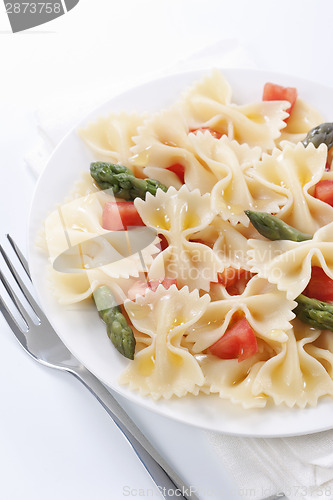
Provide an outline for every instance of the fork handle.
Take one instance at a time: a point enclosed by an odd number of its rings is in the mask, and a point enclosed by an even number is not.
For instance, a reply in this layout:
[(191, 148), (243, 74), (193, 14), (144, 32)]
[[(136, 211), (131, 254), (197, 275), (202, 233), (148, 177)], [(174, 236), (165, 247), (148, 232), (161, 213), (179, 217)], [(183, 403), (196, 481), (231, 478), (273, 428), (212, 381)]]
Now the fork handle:
[(185, 500), (199, 500), (193, 487), (187, 487), (176, 473), (166, 462), (148, 440), (116, 400), (100, 381), (100, 380), (82, 366), (78, 369), (69, 369), (67, 370), (83, 383), (86, 388), (90, 391), (101, 404), (121, 431), (146, 469), (149, 474), (166, 500), (173, 500), (177, 498)]

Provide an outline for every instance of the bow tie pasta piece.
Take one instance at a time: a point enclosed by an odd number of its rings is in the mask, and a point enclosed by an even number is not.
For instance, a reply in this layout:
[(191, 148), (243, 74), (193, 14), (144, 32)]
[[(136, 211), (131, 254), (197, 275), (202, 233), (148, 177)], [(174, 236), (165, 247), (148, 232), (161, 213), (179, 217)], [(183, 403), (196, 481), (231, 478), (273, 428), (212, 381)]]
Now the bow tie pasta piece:
[(105, 234), (107, 231), (102, 228), (101, 222), (103, 206), (110, 198), (105, 192), (97, 191), (85, 196), (76, 197), (73, 199), (68, 199), (67, 202), (61, 205), (48, 216), (44, 223), (45, 236), (51, 262), (60, 254), (69, 248), (99, 235)]
[(278, 291), (276, 287), (271, 285), (267, 281), (255, 276), (248, 283), (242, 295), (230, 296), (222, 285), (220, 286), (221, 299), (211, 302), (208, 306), (205, 313), (200, 319), (190, 330), (187, 341), (193, 344), (191, 350), (195, 354), (203, 352), (220, 339), (232, 323), (244, 316), (254, 331), (257, 337), (261, 339), (268, 344), (272, 342), (285, 342), (284, 335), (276, 336), (276, 330), (285, 330), (290, 328), (290, 322), (296, 315), (291, 311), (297, 306), (296, 302), (286, 300), (286, 296), (284, 292)]
[(218, 140), (207, 131), (204, 133), (190, 134), (189, 139), (197, 157), (202, 164), (214, 174), (217, 182), (212, 191), (212, 209), (225, 220), (229, 220), (234, 226), (240, 222), (245, 226), (249, 226), (249, 221), (244, 211), (246, 209), (262, 211), (275, 212), (279, 211), (279, 205), (285, 200), (282, 196), (268, 188), (248, 175), (247, 171), (258, 161), (261, 155), (261, 151), (258, 147), (250, 148), (245, 144), (241, 145), (225, 136)]
[[(132, 137), (137, 135), (138, 128), (144, 121), (147, 115), (128, 114), (123, 112), (119, 114), (111, 114), (106, 117), (101, 118), (79, 131), (80, 136), (94, 153), (99, 161), (103, 161), (121, 164), (135, 170), (130, 158), (132, 156), (130, 150), (134, 143)], [(142, 165), (138, 164), (136, 174), (142, 171)]]
[(292, 300), (302, 293), (309, 281), (311, 276), (311, 266), (320, 266), (329, 278), (333, 279), (333, 222), (321, 228), (314, 234), (313, 239), (302, 242), (294, 242), (286, 240), (271, 241), (261, 241), (254, 239), (247, 240), (250, 248), (247, 253), (249, 257), (249, 263), (252, 272), (258, 273), (258, 275), (277, 285), (278, 289), (286, 292), (288, 299)]
[(60, 304), (72, 304), (80, 302), (90, 297), (94, 290), (92, 283), (89, 278), (87, 272), (77, 273), (61, 273), (54, 270), (52, 266), (49, 266), (47, 270), (47, 278), (50, 289)]
[(203, 121), (207, 121), (211, 117), (210, 114), (203, 114), (208, 110), (204, 105), (201, 109), (200, 105), (205, 101), (208, 101), (212, 103), (229, 105), (231, 102), (232, 94), (232, 90), (230, 85), (224, 76), (216, 68), (208, 75), (204, 77), (199, 81), (195, 83), (182, 94), (182, 102), (185, 108), (186, 106), (190, 107), (193, 106), (193, 111), (192, 115), (195, 119), (195, 112), (198, 112), (198, 120), (196, 125), (200, 125)]
[(306, 348), (307, 353), (319, 361), (324, 367), (333, 381), (333, 340), (332, 336), (331, 331), (325, 330), (320, 332), (320, 334), (316, 340), (311, 343), (307, 343)]
[(296, 101), (291, 114), (288, 119), (287, 126), (281, 132), (281, 137), (275, 141), (277, 146), (282, 146), (281, 142), (286, 140), (296, 144), (304, 139), (306, 134), (314, 127), (324, 122), (322, 115), (303, 100), (298, 97)]
[(224, 221), (219, 215), (216, 215), (212, 221), (206, 228), (195, 233), (191, 239), (192, 240), (199, 241), (211, 247), (226, 265), (229, 261), (231, 266), (238, 268), (239, 267), (250, 270), (248, 263), (247, 251), (248, 249), (247, 243), (248, 239), (257, 238), (261, 240), (265, 240), (267, 239), (256, 231), (252, 224), (247, 227), (241, 224), (233, 225), (228, 221)]
[(325, 349), (311, 345), (320, 337), (321, 332), (305, 325), (296, 319), (293, 323), (293, 329), (286, 331), (289, 340), (281, 346), (280, 352), (265, 362), (258, 371), (255, 381), (252, 386), (252, 391), (255, 396), (265, 394), (272, 398), (277, 406), (283, 402), (289, 407), (297, 406), (303, 408), (307, 405), (315, 406), (319, 398), (325, 395), (333, 395), (332, 371), (333, 367), (333, 354)]
[(146, 159), (146, 167), (144, 170), (144, 174), (159, 181), (168, 187), (172, 186), (178, 189), (182, 186), (183, 180), (173, 170), (173, 166), (177, 165), (181, 167), (184, 173), (184, 179), (190, 190), (198, 188), (201, 193), (210, 192), (216, 181), (216, 177), (198, 161), (194, 154), (193, 148), (189, 136), (190, 129), (181, 111), (176, 105), (168, 109), (156, 114), (146, 121), (143, 126), (139, 128), (137, 136), (133, 138), (136, 145), (132, 147), (133, 161), (138, 157), (144, 156)]
[(290, 104), (284, 101), (262, 101), (257, 103), (242, 106), (231, 103), (231, 90), (229, 85), (221, 74), (216, 70), (195, 85), (184, 95), (180, 105), (190, 129), (203, 128), (210, 128), (222, 135), (227, 135), (230, 139), (234, 139), (241, 143), (246, 143), (251, 147), (259, 146), (264, 151), (272, 150), (275, 145), (275, 140), (280, 137), (281, 131), (286, 125), (283, 120), (289, 116), (285, 111)]
[[(78, 271), (84, 269), (101, 268), (106, 276), (128, 278), (132, 276), (138, 277), (140, 272), (145, 272), (152, 262), (154, 254), (158, 253), (159, 249), (154, 243), (159, 244), (156, 236), (156, 241), (147, 245), (141, 252), (141, 256), (136, 252), (132, 254), (125, 231), (107, 231), (101, 226), (103, 208), (104, 204), (112, 198), (107, 192), (99, 191), (64, 203), (46, 218), (44, 234), (51, 264), (55, 264), (57, 258), (65, 253), (63, 266), (65, 273), (72, 269)], [(59, 271), (63, 271), (59, 267), (55, 267)]]
[(204, 356), (200, 363), (203, 372), (205, 377), (205, 383), (203, 389), (204, 392), (213, 393), (218, 393), (221, 398), (229, 400), (235, 404), (240, 404), (245, 408), (264, 408), (267, 402), (268, 396), (264, 394), (255, 395), (252, 388), (255, 382), (257, 373), (264, 364), (268, 357), (265, 353), (259, 352), (238, 364), (238, 359), (220, 359), (211, 355)]
[(126, 301), (124, 305), (131, 321), (136, 329), (150, 337), (150, 344), (139, 351), (118, 381), (122, 384), (129, 384), (131, 390), (137, 390), (143, 395), (150, 395), (154, 400), (162, 397), (167, 399), (174, 395), (181, 397), (189, 393), (197, 394), (199, 387), (203, 385), (204, 379), (199, 363), (195, 358), (182, 344), (183, 337), (186, 333), (188, 328), (196, 322), (203, 314), (210, 300), (207, 294), (200, 298), (197, 290), (190, 293), (187, 286), (178, 291), (174, 284), (167, 291), (161, 284), (155, 292), (148, 290), (143, 297), (137, 297), (136, 302)]
[(212, 248), (221, 263), (221, 268), (219, 272), (223, 272), (227, 268), (239, 269), (247, 271), (250, 271), (250, 267), (248, 263), (248, 258), (247, 254), (248, 248), (248, 238), (253, 237), (252, 232), (250, 236), (247, 235), (248, 228), (245, 228), (240, 225), (234, 226), (227, 221), (222, 220), (219, 216), (216, 216), (211, 223), (211, 224), (204, 229), (193, 234), (193, 238), (194, 240), (205, 244)]
[(127, 298), (127, 293), (129, 289), (135, 282), (134, 278), (116, 278), (108, 276), (103, 270), (97, 269), (88, 270), (80, 273), (64, 273), (58, 272), (50, 265), (47, 271), (47, 278), (49, 283), (50, 289), (60, 304), (76, 304), (89, 298), (96, 289), (100, 286), (105, 285), (109, 287), (116, 299), (118, 304), (122, 304)]
[(274, 401), (275, 405), (285, 404), (291, 408), (295, 406), (302, 408), (308, 405), (315, 406), (319, 398), (326, 395), (333, 395), (333, 383), (332, 379), (333, 365), (333, 354), (327, 348), (328, 343), (326, 333), (307, 327), (296, 319), (293, 323), (293, 328), (280, 333), (284, 335), (284, 341), (275, 345), (273, 354), (264, 351), (260, 351), (250, 358), (240, 363), (235, 360), (222, 360), (207, 354), (201, 362), (201, 367), (205, 376), (205, 386), (211, 393), (219, 393), (221, 398), (229, 399), (234, 403), (240, 403), (244, 408), (263, 407), (270, 401)]
[(247, 243), (248, 239), (241, 231), (245, 228), (240, 228), (240, 225), (234, 226), (228, 222), (223, 220), (217, 215), (213, 220), (211, 224), (204, 229), (195, 233), (192, 237), (196, 240), (204, 243), (211, 247), (221, 262), (221, 272), (226, 268), (231, 267), (235, 269), (239, 269), (250, 270), (247, 254), (248, 247)]
[(213, 219), (214, 215), (210, 208), (210, 194), (200, 195), (199, 190), (191, 191), (184, 185), (181, 189), (177, 190), (171, 186), (167, 192), (158, 189), (155, 197), (148, 192), (145, 201), (137, 198), (134, 203), (140, 215), (147, 226), (153, 227), (159, 232), (163, 234), (167, 237), (176, 236), (180, 231), (184, 237), (188, 237), (197, 231), (201, 230), (208, 226)]
[(148, 194), (145, 201), (139, 199), (135, 199), (135, 205), (142, 219), (146, 225), (153, 228), (165, 237), (169, 246), (155, 258), (149, 270), (149, 279), (160, 279), (165, 276), (177, 279), (178, 287), (187, 286), (192, 290), (196, 288), (208, 291), (211, 281), (217, 281), (217, 273), (221, 268), (221, 263), (214, 251), (205, 244), (189, 241), (192, 235), (208, 226), (214, 217), (210, 204), (210, 194), (201, 196), (198, 190), (190, 192), (185, 185), (178, 191), (171, 186), (166, 193), (159, 189), (155, 197)]
[(266, 185), (269, 189), (285, 198), (284, 205), (277, 214), (280, 219), (299, 230), (308, 233), (314, 233), (319, 227), (329, 223), (333, 220), (333, 207), (312, 196), (315, 184), (321, 180), (325, 170), (327, 147), (323, 144), (316, 148), (311, 143), (305, 148), (300, 142), (297, 146), (286, 144), (282, 151), (276, 149), (271, 156), (265, 154), (262, 160), (248, 174), (259, 182)]

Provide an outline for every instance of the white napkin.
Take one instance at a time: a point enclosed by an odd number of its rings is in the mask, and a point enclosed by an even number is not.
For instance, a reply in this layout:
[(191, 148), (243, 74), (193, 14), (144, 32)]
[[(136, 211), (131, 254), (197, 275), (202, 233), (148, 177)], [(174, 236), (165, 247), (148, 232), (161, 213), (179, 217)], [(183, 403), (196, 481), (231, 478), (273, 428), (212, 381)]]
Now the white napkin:
[(245, 499), (258, 500), (284, 492), (289, 500), (310, 500), (322, 498), (333, 499), (333, 449), (332, 445), (333, 435), (332, 430), (311, 435), (288, 438), (247, 438), (223, 435), (208, 432), (208, 439), (217, 456), (233, 476), (238, 486), (241, 497)]
[[(52, 99), (41, 103), (36, 113), (36, 119), (40, 134), (40, 140), (30, 152), (26, 155), (25, 160), (31, 171), (38, 177), (45, 165), (52, 151), (68, 131), (78, 123), (87, 113), (113, 96), (142, 83), (142, 79), (131, 80), (130, 84), (119, 79), (116, 84), (110, 84), (94, 89), (94, 93), (82, 93), (68, 94), (62, 97), (61, 103), (56, 102)], [(209, 69), (220, 66), (225, 67), (253, 68), (257, 66), (250, 59), (245, 50), (234, 40), (226, 39), (192, 54), (185, 59), (177, 61), (173, 66), (146, 76), (145, 80), (148, 81), (169, 74), (199, 69)]]
[[(207, 432), (207, 438), (211, 446), (212, 454), (233, 477), (239, 488), (239, 494), (243, 499), (258, 500), (277, 495), (282, 492), (290, 499), (312, 500), (318, 498), (333, 498), (333, 448), (331, 444), (333, 440), (333, 430), (317, 434), (292, 438), (280, 438), (268, 439), (236, 437)], [(113, 96), (143, 81), (132, 81), (130, 86), (124, 82), (120, 82), (116, 85), (95, 89), (94, 94), (78, 94), (64, 96), (61, 105), (53, 101), (42, 103), (36, 114), (37, 123), (40, 133), (40, 140), (34, 149), (27, 154), (26, 161), (30, 169), (37, 177), (41, 172), (51, 152), (68, 130), (75, 126), (91, 109)], [(224, 40), (193, 54), (184, 60), (180, 60), (171, 68), (149, 75), (149, 79), (172, 73), (194, 69), (208, 69), (219, 66), (228, 67), (256, 67), (242, 47), (234, 40)]]

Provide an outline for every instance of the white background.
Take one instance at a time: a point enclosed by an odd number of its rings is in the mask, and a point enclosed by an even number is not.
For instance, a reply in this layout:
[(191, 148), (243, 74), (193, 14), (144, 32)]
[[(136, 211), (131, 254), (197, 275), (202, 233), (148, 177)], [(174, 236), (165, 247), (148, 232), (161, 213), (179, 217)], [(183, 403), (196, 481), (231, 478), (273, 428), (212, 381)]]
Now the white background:
[[(36, 178), (25, 167), (24, 156), (38, 138), (34, 114), (36, 108), (44, 103), (55, 102), (66, 103), (66, 96), (96, 93), (110, 85), (110, 97), (114, 88), (127, 87), (169, 70), (180, 60), (222, 39), (236, 39), (247, 52), (252, 63), (260, 68), (292, 74), (333, 86), (333, 75), (331, 63), (333, 6), (332, 0), (261, 0), (245, 1), (187, 0), (80, 0), (79, 4), (65, 16), (40, 27), (12, 35), (3, 4), (0, 5), (0, 90), (0, 165), (1, 181), (0, 212), (0, 242), (5, 243), (4, 233), (10, 233), (21, 246), (25, 247), (28, 213)], [(80, 384), (67, 375), (50, 370), (32, 362), (19, 347), (4, 321), (0, 316), (0, 500), (75, 499), (121, 500), (130, 487), (133, 496), (151, 497), (154, 486), (126, 443), (105, 412)], [(152, 441), (189, 484), (203, 491), (200, 500), (238, 498), (237, 486), (227, 474), (214, 447), (214, 435), (173, 422), (125, 403), (127, 409)]]

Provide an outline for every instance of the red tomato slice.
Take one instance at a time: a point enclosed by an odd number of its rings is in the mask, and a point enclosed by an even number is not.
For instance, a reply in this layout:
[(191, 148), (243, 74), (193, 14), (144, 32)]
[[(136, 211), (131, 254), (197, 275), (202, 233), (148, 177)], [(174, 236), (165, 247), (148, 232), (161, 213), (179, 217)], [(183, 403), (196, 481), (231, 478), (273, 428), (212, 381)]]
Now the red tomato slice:
[(158, 279), (152, 280), (150, 280), (148, 284), (149, 284), (149, 287), (154, 293), (161, 283), (162, 285), (167, 291), (172, 285), (176, 284), (175, 285), (177, 284), (177, 280), (173, 278), (171, 278), (165, 277), (167, 278), (156, 280)]
[(325, 171), (330, 171), (332, 166), (333, 160), (333, 147), (329, 149), (327, 155), (327, 159), (325, 167)]
[(211, 134), (212, 136), (218, 139), (220, 139), (221, 138), (223, 134), (209, 127), (198, 127), (200, 128), (192, 129), (191, 128), (190, 133), (194, 133), (195, 135), (198, 131), (203, 132), (205, 132), (207, 129)]
[(130, 300), (134, 301), (138, 294), (144, 296), (147, 288), (150, 288), (154, 293), (160, 284), (167, 290), (173, 285), (177, 285), (176, 279), (165, 277), (167, 278), (156, 280), (158, 279), (147, 281), (149, 282), (139, 281), (135, 282), (131, 288), (128, 291), (127, 295)]
[(103, 209), (102, 220), (102, 226), (104, 229), (116, 231), (122, 230), (126, 230), (130, 226), (143, 226), (145, 225), (142, 220), (134, 205), (134, 201), (124, 201), (122, 202), (106, 202)]
[[(291, 113), (297, 98), (297, 89), (293, 87), (284, 87), (273, 83), (267, 82), (264, 87), (262, 100), (267, 101), (284, 100), (289, 101), (290, 107), (285, 111), (291, 114)], [(285, 119), (285, 123), (288, 121), (289, 117)]]
[(164, 235), (159, 233), (158, 236), (159, 237), (161, 241), (159, 243), (161, 250), (162, 251), (166, 249), (169, 245), (168, 241)]
[(314, 197), (332, 206), (333, 206), (333, 180), (323, 180), (318, 182), (315, 186)]
[(309, 282), (306, 288), (303, 293), (310, 298), (312, 298), (326, 302), (333, 302), (333, 280), (326, 275), (322, 268), (315, 266), (312, 268), (311, 277)]
[(239, 363), (244, 360), (255, 354), (258, 350), (257, 340), (254, 332), (246, 318), (243, 318), (232, 325), (217, 342), (212, 345), (209, 350), (212, 354), (222, 359), (233, 359), (238, 358)]
[(246, 271), (243, 269), (236, 269), (232, 267), (229, 267), (224, 269), (223, 273), (218, 273), (218, 279), (219, 283), (220, 283), (226, 287), (233, 285), (243, 276)]
[(184, 184), (185, 180), (184, 181), (185, 172), (185, 168), (182, 164), (176, 163), (167, 168), (167, 170), (168, 170), (175, 173), (183, 184)]
[(218, 273), (218, 280), (226, 289), (229, 295), (239, 295), (243, 293), (248, 282), (255, 274), (250, 272), (243, 269), (236, 269), (232, 267), (229, 267), (224, 269), (223, 273)]
[(130, 288), (127, 293), (128, 298), (132, 301), (134, 301), (135, 300), (137, 295), (139, 295), (144, 296), (147, 288), (149, 287), (147, 282), (141, 281), (136, 281)]

